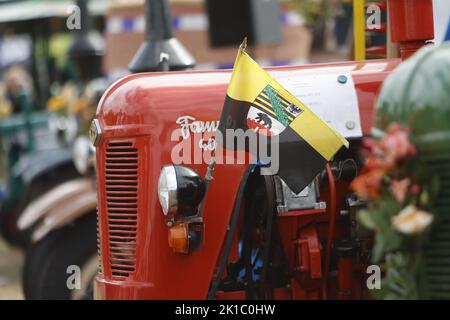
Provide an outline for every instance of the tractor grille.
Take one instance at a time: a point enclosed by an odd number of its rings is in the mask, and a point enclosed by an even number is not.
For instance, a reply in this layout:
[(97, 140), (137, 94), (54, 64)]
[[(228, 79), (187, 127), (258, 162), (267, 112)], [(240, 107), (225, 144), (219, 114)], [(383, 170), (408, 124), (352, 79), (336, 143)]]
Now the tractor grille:
[(436, 205), (437, 213), (437, 218), (433, 226), (430, 240), (425, 251), (425, 276), (428, 289), (428, 294), (430, 299), (450, 299), (450, 165), (448, 160), (443, 161), (434, 161), (430, 162), (431, 168), (440, 176), (440, 189)]
[(98, 212), (98, 206), (97, 209), (97, 218), (96, 222), (97, 238), (97, 244), (98, 262), (98, 271), (100, 275), (103, 275), (103, 267), (101, 258), (102, 256), (101, 252), (100, 233), (100, 218)]
[(111, 142), (107, 144), (105, 156), (105, 185), (107, 214), (109, 247), (109, 256), (108, 256), (112, 277), (119, 280), (127, 277), (135, 271), (136, 263), (137, 214), (138, 204), (138, 149), (133, 147), (133, 142)]

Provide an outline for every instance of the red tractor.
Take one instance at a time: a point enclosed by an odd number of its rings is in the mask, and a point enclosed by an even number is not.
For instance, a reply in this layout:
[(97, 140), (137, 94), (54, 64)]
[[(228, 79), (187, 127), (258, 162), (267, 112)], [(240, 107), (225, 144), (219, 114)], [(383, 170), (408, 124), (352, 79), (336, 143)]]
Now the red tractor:
[[(374, 124), (376, 96), (384, 80), (401, 63), (402, 58), (273, 68), (266, 70), (282, 84), (313, 77), (327, 80), (319, 85), (323, 93), (335, 87), (327, 84), (329, 80), (352, 87), (344, 94), (349, 104), (353, 93), (357, 114), (356, 121), (337, 123), (346, 117), (352, 118), (356, 114), (341, 114), (333, 109), (341, 96), (337, 92), (336, 101), (323, 99), (323, 115), (346, 136), (350, 143), (349, 149), (342, 149), (305, 190), (296, 194), (277, 176), (260, 175), (261, 166), (244, 164), (215, 164), (213, 180), (207, 163), (200, 161), (174, 163), (173, 150), (180, 141), (189, 140), (191, 155), (200, 154), (211, 146), (211, 135), (217, 128), (231, 71), (200, 71), (136, 74), (123, 78), (108, 89), (101, 101), (91, 128), (91, 139), (96, 148), (98, 196), (98, 230), (100, 270), (95, 280), (94, 293), (96, 299), (361, 299), (370, 297), (366, 286), (373, 236), (357, 224), (356, 213), (364, 204), (355, 197), (349, 187), (364, 162), (360, 155), (362, 138), (370, 135)], [(393, 41), (399, 44), (403, 60), (433, 37), (432, 2), (427, 0), (390, 0), (389, 17)], [(181, 136), (175, 139), (172, 133), (181, 130)]]

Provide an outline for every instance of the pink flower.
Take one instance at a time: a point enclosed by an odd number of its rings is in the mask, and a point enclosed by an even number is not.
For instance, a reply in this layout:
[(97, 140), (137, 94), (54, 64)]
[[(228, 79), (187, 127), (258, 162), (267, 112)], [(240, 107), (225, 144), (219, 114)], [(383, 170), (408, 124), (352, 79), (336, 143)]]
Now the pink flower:
[[(375, 200), (379, 198), (382, 192), (381, 187), (385, 175), (389, 176), (396, 167), (400, 166), (407, 160), (415, 155), (416, 150), (409, 138), (409, 128), (401, 127), (398, 123), (393, 123), (387, 128), (385, 137), (380, 141), (375, 140), (370, 138), (363, 141), (363, 146), (366, 147), (366, 153), (367, 161), (359, 176), (352, 182), (351, 186), (360, 198), (368, 200)], [(402, 204), (405, 200), (412, 181), (408, 178), (400, 180), (393, 180), (389, 190), (395, 199)]]
[(364, 138), (362, 142), (363, 146), (367, 149), (363, 149), (362, 152), (364, 157), (375, 156), (381, 156), (383, 155), (383, 151), (381, 150), (379, 141), (376, 140), (372, 138)]
[(387, 130), (388, 134), (380, 141), (380, 146), (384, 153), (384, 156), (387, 162), (391, 166), (395, 165), (396, 162), (410, 158), (415, 155), (416, 151), (414, 145), (410, 142), (409, 135), (409, 130), (405, 128), (400, 127), (398, 124), (394, 123)]
[(420, 193), (420, 189), (421, 189), (419, 185), (417, 184), (413, 184), (410, 189), (410, 192), (415, 195), (418, 195)]
[(394, 197), (397, 201), (397, 202), (402, 203), (405, 201), (407, 191), (410, 184), (410, 179), (408, 178), (404, 178), (406, 179), (398, 180), (393, 180), (392, 183), (391, 188), (391, 192)]

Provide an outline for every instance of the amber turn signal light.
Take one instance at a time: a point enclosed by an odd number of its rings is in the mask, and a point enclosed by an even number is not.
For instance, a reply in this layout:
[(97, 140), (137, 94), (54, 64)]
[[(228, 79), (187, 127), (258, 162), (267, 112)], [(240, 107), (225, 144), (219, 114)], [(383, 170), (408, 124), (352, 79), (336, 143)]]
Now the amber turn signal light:
[(195, 250), (199, 247), (202, 240), (203, 227), (203, 223), (193, 222), (185, 222), (176, 225), (170, 228), (168, 234), (169, 247), (171, 247), (174, 252), (177, 253), (187, 254)]
[(171, 247), (175, 253), (180, 253), (187, 254), (189, 250), (189, 239), (188, 224), (183, 223), (181, 224), (176, 225), (169, 229), (168, 235), (169, 247)]

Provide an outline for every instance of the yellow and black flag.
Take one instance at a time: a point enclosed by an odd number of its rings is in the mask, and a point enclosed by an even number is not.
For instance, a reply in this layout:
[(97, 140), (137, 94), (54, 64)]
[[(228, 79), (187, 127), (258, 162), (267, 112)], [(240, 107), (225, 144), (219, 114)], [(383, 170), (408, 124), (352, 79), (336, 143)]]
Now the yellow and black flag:
[(225, 138), (225, 130), (230, 129), (254, 130), (258, 134), (264, 134), (270, 136), (278, 135), (279, 147), (279, 167), (278, 174), (295, 193), (299, 193), (323, 170), (325, 166), (342, 146), (348, 147), (348, 141), (326, 123), (319, 118), (306, 106), (285, 89), (265, 71), (245, 52), (245, 48), (241, 46), (236, 59), (219, 124), (219, 130)]

